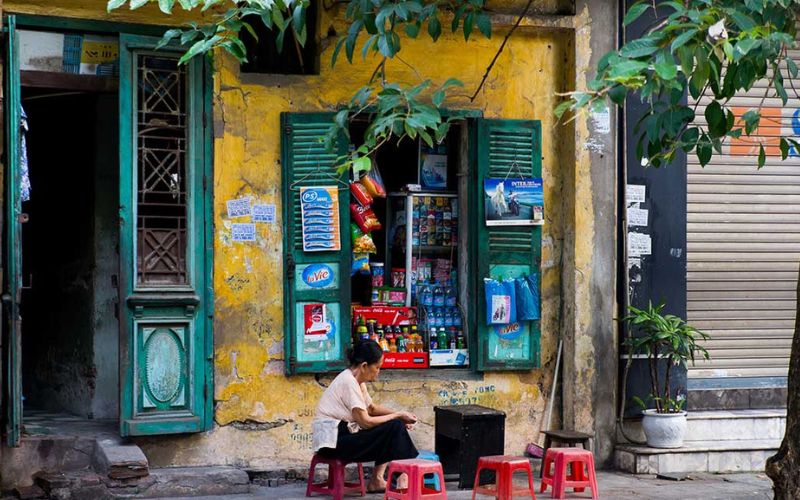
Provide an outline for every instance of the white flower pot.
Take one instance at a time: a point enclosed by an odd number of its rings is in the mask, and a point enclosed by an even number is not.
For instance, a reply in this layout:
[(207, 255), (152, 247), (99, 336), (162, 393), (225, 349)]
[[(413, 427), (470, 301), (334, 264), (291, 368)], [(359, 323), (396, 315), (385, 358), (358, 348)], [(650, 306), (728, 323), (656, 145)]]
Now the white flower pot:
[(657, 413), (655, 409), (643, 410), (644, 417), (642, 424), (646, 439), (647, 445), (656, 448), (679, 448), (683, 446), (683, 441), (687, 426), (687, 412), (683, 411), (679, 413)]

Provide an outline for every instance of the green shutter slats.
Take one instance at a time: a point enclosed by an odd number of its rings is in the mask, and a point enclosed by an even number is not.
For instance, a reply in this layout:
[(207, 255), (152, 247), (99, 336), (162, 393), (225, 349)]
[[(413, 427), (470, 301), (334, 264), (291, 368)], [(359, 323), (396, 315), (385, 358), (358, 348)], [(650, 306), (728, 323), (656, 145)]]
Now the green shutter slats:
[[(344, 355), (350, 329), (350, 281), (349, 190), (336, 179), (345, 179), (337, 173), (338, 158), (346, 152), (346, 140), (339, 140), (336, 151), (328, 151), (323, 142), (333, 120), (333, 113), (282, 113), (281, 118), (282, 143), (281, 158), (283, 180), (284, 220), (284, 331), (287, 374), (331, 372), (342, 369), (345, 364)], [(341, 236), (341, 250), (337, 252), (303, 252), (303, 243), (300, 192), (301, 187), (335, 185), (339, 188), (339, 212)], [(329, 343), (334, 347), (327, 351), (305, 352), (302, 327), (303, 304), (326, 303), (328, 318), (335, 320), (337, 331), (335, 339)], [(297, 276), (304, 266), (322, 264), (338, 269), (338, 287), (316, 290), (300, 283)]]
[[(541, 177), (541, 124), (537, 121), (495, 120), (479, 119), (478, 124), (476, 198), (478, 203), (476, 231), (478, 255), (475, 297), (483, 297), (483, 277), (516, 277), (539, 270), (541, 253), (541, 226), (487, 226), (485, 222), (485, 201), (483, 187), (485, 178), (506, 179), (531, 178)], [(521, 330), (528, 338), (511, 352), (501, 353), (506, 348), (501, 345), (493, 328), (486, 325), (485, 308), (479, 307), (477, 315), (477, 369), (484, 371), (530, 369), (540, 366), (540, 331), (538, 322), (525, 323)]]

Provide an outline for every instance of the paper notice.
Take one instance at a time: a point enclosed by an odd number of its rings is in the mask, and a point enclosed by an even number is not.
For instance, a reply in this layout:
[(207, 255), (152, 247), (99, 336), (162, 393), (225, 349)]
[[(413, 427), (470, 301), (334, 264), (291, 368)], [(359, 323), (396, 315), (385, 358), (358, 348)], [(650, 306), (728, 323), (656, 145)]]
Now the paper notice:
[(253, 222), (270, 223), (275, 223), (276, 206), (273, 204), (255, 204), (252, 208), (252, 217)]
[(627, 220), (628, 226), (648, 227), (648, 222), (649, 210), (645, 209), (633, 208), (627, 208)]
[(255, 224), (251, 223), (233, 223), (231, 226), (231, 235), (233, 241), (242, 242), (252, 242), (256, 241), (256, 235)]
[(628, 235), (628, 257), (637, 257), (645, 255), (651, 255), (651, 239), (650, 235), (641, 233), (629, 232)]
[(626, 184), (626, 204), (628, 205), (632, 203), (641, 203), (645, 201), (646, 193), (646, 189), (645, 185)]
[(250, 216), (252, 212), (251, 211), (250, 198), (238, 198), (240, 199), (228, 200), (227, 203), (228, 218), (232, 218)]

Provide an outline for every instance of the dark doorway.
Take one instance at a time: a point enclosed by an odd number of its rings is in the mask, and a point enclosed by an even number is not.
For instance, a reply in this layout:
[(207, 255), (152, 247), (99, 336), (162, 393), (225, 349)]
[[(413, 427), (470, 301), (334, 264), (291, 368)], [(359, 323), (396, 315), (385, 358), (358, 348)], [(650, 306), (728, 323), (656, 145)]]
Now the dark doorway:
[(23, 408), (67, 413), (83, 418), (118, 418), (119, 327), (117, 317), (118, 231), (117, 218), (119, 182), (118, 153), (118, 95), (23, 88), (22, 100), (29, 128), (26, 138), (31, 189), (30, 200), (23, 202), (22, 209), (29, 217), (22, 230), (23, 289), (21, 306), (22, 332)]

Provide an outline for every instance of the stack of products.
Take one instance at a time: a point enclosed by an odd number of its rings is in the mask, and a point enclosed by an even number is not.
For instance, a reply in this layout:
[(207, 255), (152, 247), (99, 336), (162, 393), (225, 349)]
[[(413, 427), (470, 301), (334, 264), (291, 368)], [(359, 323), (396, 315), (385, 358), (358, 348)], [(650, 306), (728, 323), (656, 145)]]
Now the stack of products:
[(457, 246), (457, 234), (458, 202), (457, 198), (430, 196), (420, 196), (414, 198), (412, 242), (414, 246)]
[(355, 306), (352, 315), (354, 321), (353, 330), (354, 341), (371, 339), (377, 342), (384, 352), (383, 368), (428, 368), (427, 342), (422, 331), (418, 330), (416, 308), (383, 306), (361, 307)]

